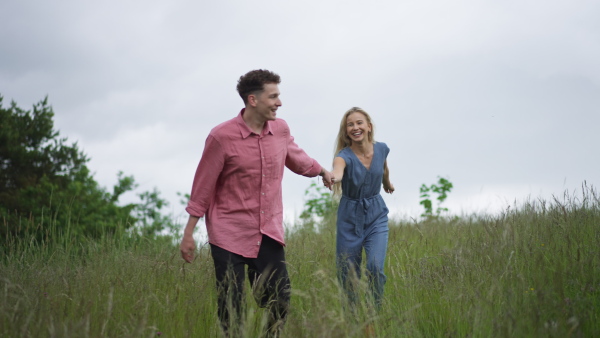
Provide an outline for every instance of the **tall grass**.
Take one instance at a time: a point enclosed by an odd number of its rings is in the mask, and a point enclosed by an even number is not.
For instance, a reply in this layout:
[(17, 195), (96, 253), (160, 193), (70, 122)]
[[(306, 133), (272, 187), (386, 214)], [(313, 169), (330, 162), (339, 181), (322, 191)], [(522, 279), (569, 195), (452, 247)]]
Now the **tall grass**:
[[(500, 215), (465, 215), (459, 218), (430, 220), (422, 222), (396, 221), (391, 223), (386, 271), (388, 278), (382, 310), (376, 313), (365, 301), (354, 314), (344, 311), (335, 270), (335, 238), (334, 219), (325, 220), (318, 232), (302, 229), (288, 235), (287, 260), (293, 290), (291, 310), (283, 333), (284, 337), (364, 337), (366, 326), (373, 326), (379, 337), (543, 336), (548, 337), (582, 336), (589, 337), (600, 335), (600, 201), (593, 189), (585, 187), (579, 196), (567, 195), (548, 201), (538, 200), (508, 207)], [(157, 337), (219, 337), (219, 327), (216, 317), (216, 302), (212, 262), (207, 246), (203, 245), (193, 265), (183, 264), (176, 247), (169, 241), (150, 240), (123, 234), (108, 235), (99, 240), (76, 240), (57, 232), (54, 241), (13, 241), (2, 250), (6, 254), (0, 260), (0, 334), (9, 337)], [(259, 337), (266, 323), (266, 314), (248, 296), (244, 330), (247, 337)]]

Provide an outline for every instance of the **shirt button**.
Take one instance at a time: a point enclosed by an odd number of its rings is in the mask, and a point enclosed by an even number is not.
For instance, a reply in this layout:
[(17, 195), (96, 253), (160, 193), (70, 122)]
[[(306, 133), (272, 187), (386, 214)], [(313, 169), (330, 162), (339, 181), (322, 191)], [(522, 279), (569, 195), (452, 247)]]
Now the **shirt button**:
[(264, 177), (265, 177), (265, 174), (261, 175)]
[(261, 242), (259, 241), (258, 241), (257, 244), (259, 247)]
[(264, 214), (264, 211), (262, 211), (260, 212)]
[(260, 194), (265, 195), (264, 191), (263, 193)]

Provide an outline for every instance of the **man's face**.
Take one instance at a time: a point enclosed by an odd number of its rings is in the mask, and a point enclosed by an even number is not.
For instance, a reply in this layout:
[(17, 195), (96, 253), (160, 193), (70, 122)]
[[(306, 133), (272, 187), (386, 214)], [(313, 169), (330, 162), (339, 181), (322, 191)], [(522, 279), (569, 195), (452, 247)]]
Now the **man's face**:
[(277, 84), (272, 83), (268, 83), (264, 85), (264, 89), (261, 93), (253, 94), (255, 96), (256, 110), (259, 114), (259, 116), (263, 117), (265, 121), (272, 120), (276, 120), (276, 112), (279, 107), (283, 105), (279, 97), (280, 93)]

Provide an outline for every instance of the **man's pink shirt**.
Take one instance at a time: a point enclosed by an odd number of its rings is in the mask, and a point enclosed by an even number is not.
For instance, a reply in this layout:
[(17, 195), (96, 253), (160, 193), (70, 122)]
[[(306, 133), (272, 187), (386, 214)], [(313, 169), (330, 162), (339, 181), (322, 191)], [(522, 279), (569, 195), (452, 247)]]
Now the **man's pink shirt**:
[(261, 135), (254, 134), (242, 119), (244, 108), (238, 116), (213, 128), (206, 140), (205, 147), (195, 175), (190, 200), (185, 210), (191, 215), (205, 218), (209, 242), (231, 252), (250, 258), (257, 258), (263, 233), (285, 246), (283, 225), (282, 180), (285, 166), (295, 173), (308, 177), (317, 176), (321, 170), (319, 163), (307, 155), (294, 141), (287, 123), (281, 119), (266, 122)]

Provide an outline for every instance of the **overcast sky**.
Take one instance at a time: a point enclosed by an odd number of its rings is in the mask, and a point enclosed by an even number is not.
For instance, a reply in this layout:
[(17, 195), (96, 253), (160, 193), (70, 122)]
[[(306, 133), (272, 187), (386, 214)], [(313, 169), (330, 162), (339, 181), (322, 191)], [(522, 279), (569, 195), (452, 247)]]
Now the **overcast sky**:
[[(89, 166), (100, 184), (111, 189), (118, 171), (134, 176), (140, 184), (138, 192), (158, 188), (170, 202), (174, 214), (185, 215), (175, 192), (188, 192), (209, 131), (214, 126), (237, 115), (243, 104), (235, 89), (238, 77), (251, 69), (266, 68), (281, 75), (282, 106), (277, 115), (287, 121), (298, 144), (329, 169), (335, 136), (343, 113), (352, 106), (361, 106), (374, 117), (376, 138), (392, 148), (388, 160), (396, 193), (384, 198), (395, 216), (419, 216), (419, 185), (435, 183), (438, 175), (448, 178), (455, 185), (445, 204), (455, 213), (496, 212), (516, 200), (561, 195), (566, 191), (579, 191), (584, 180), (597, 188), (600, 183), (600, 1), (507, 0), (403, 1), (178, 1), (0, 1), (0, 91), (6, 107), (12, 99), (26, 110), (47, 95), (55, 113), (55, 127), (72, 142), (76, 141), (91, 159)], [(283, 184), (287, 218), (301, 212), (305, 190), (313, 180), (285, 172)]]

